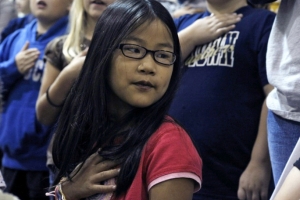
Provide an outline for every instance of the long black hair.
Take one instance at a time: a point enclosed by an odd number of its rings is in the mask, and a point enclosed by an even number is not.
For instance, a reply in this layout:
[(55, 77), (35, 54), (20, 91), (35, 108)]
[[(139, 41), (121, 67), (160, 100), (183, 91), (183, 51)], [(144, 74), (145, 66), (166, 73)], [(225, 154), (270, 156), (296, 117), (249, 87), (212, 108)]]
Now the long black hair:
[[(64, 176), (68, 176), (75, 165), (86, 160), (91, 154), (95, 152), (101, 147), (100, 155), (107, 159), (119, 161), (122, 167), (119, 175), (117, 178), (117, 188), (115, 192), (117, 196), (127, 191), (131, 184), (136, 174), (144, 145), (150, 137), (158, 128), (164, 120), (178, 85), (180, 73), (181, 57), (180, 46), (176, 28), (172, 18), (168, 12), (160, 3), (155, 0), (118, 0), (106, 9), (98, 20), (85, 62), (78, 78), (70, 91), (58, 120), (55, 138), (53, 148), (53, 157), (55, 165), (59, 168), (57, 180)], [(173, 70), (169, 86), (167, 90), (160, 100), (149, 106), (144, 108), (135, 108), (127, 114), (120, 120), (112, 121), (109, 116), (108, 109), (107, 94), (109, 93), (108, 76), (111, 65), (111, 59), (114, 52), (118, 46), (127, 36), (144, 23), (152, 22), (157, 19), (161, 20), (169, 30), (173, 40), (174, 46), (174, 52), (177, 58), (173, 66)], [(115, 140), (121, 138), (121, 144), (115, 144)]]

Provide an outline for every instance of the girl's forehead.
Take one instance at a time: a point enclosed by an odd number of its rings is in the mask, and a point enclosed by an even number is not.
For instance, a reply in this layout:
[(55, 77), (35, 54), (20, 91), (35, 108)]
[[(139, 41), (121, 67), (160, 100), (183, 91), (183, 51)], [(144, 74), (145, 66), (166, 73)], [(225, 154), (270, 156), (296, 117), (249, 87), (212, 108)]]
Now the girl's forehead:
[(164, 42), (173, 44), (172, 34), (166, 24), (161, 21), (162, 20), (157, 19), (150, 21), (150, 20), (145, 22), (138, 27), (128, 35), (125, 39), (126, 40), (132, 39), (133, 38), (143, 40), (152, 40), (153, 42), (156, 41), (164, 41)]
[(152, 20), (148, 20), (143, 23), (135, 29), (132, 33), (133, 34), (148, 33), (150, 31), (152, 32), (164, 30), (168, 30), (168, 28), (166, 24), (159, 19), (156, 19)]

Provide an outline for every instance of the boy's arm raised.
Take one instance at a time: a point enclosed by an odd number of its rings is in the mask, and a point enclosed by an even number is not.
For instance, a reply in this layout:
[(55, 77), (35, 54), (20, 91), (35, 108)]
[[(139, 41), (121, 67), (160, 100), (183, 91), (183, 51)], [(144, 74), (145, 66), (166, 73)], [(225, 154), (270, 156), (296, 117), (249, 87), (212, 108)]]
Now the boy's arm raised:
[(182, 54), (182, 58), (184, 61), (187, 57), (196, 46), (204, 44), (209, 42), (217, 38), (234, 28), (236, 26), (233, 25), (241, 20), (242, 15), (233, 13), (233, 14), (212, 15), (207, 17), (203, 18), (197, 20), (192, 24), (178, 33), (179, 38), (181, 46)]

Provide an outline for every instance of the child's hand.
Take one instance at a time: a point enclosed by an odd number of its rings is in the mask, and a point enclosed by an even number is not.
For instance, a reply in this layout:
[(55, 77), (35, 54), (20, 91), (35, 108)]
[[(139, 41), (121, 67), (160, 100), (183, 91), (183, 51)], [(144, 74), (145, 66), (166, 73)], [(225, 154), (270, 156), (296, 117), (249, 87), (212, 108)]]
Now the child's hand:
[(40, 53), (38, 49), (34, 48), (28, 49), (29, 45), (29, 44), (28, 40), (22, 48), (20, 52), (16, 55), (15, 60), (17, 68), (20, 73), (24, 75), (25, 74), (33, 67), (35, 63), (38, 58)]
[(240, 178), (238, 192), (237, 190), (238, 199), (243, 200), (255, 200), (253, 199), (267, 200), (268, 198), (268, 190), (270, 179), (271, 173), (269, 168), (268, 165), (261, 163), (250, 162), (245, 170), (242, 174)]
[(69, 80), (72, 82), (74, 82), (77, 78), (78, 77), (84, 63), (88, 50), (88, 48), (85, 49), (85, 50), (80, 53), (75, 57), (73, 59), (69, 64), (69, 65), (66, 66), (64, 70), (67, 71), (66, 75), (67, 75)]
[(80, 165), (75, 168), (71, 174), (71, 178), (74, 173), (76, 175), (72, 178), (72, 182), (66, 181), (62, 183), (62, 190), (67, 199), (75, 200), (88, 197), (99, 193), (101, 194), (106, 193), (110, 193), (114, 191), (117, 185), (101, 185), (100, 183), (115, 177), (119, 174), (119, 169), (113, 168), (118, 165), (116, 162), (104, 160), (100, 155), (96, 152), (89, 157), (78, 172), (77, 171)]
[(243, 15), (234, 13), (232, 14), (223, 14), (213, 15), (203, 18), (199, 19), (192, 24), (189, 28), (191, 28), (191, 38), (194, 42), (195, 46), (204, 44), (209, 42), (217, 38), (226, 33), (234, 28), (236, 23), (240, 21)]

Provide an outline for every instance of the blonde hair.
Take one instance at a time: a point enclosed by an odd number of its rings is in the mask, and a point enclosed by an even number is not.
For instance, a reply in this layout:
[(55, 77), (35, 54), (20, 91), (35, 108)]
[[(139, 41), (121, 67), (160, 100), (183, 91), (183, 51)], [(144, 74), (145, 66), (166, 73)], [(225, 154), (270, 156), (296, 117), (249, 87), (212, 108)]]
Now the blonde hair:
[(68, 62), (69, 62), (77, 55), (82, 51), (81, 49), (81, 45), (84, 39), (85, 32), (87, 20), (87, 14), (84, 9), (83, 0), (74, 0), (71, 7), (69, 17), (69, 33), (63, 46), (63, 54)]

